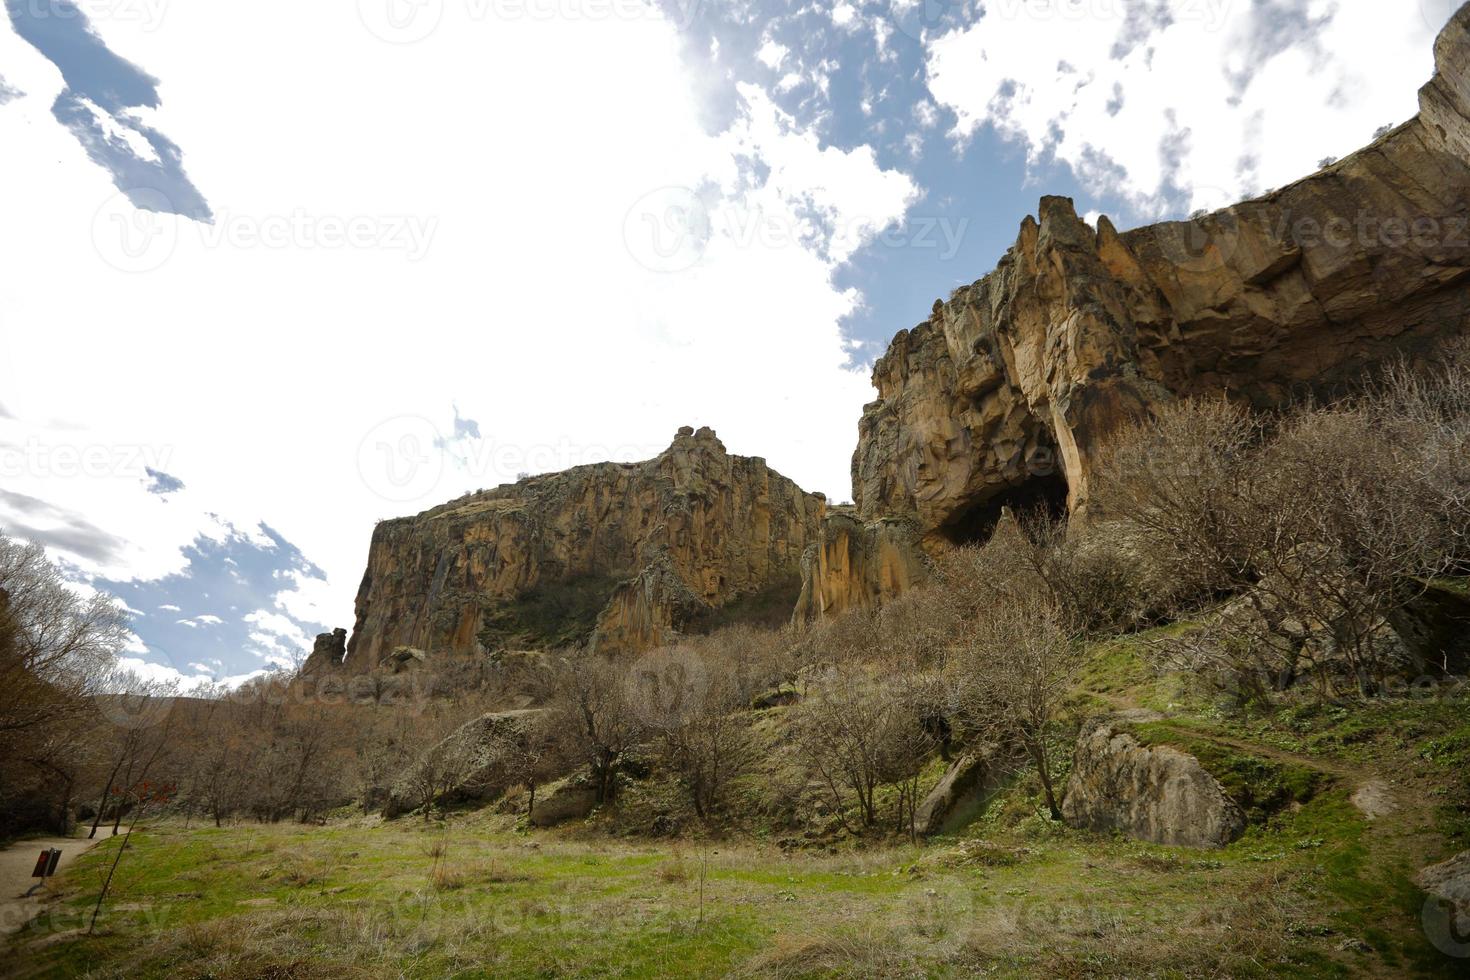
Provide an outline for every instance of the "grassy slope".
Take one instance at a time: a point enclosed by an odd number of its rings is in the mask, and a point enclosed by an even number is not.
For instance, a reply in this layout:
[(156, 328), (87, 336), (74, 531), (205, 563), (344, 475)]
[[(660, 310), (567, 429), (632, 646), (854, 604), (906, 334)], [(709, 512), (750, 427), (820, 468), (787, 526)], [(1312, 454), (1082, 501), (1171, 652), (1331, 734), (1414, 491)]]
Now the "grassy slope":
[[(888, 975), (966, 976), (983, 969), (1002, 975), (1464, 975), (1466, 964), (1434, 953), (1417, 925), (1423, 898), (1410, 882), (1417, 867), (1470, 844), (1465, 773), (1470, 770), (1470, 726), (1462, 705), (1399, 702), (1362, 709), (1305, 708), (1251, 721), (1217, 715), (1172, 679), (1157, 679), (1142, 665), (1138, 641), (1118, 641), (1097, 651), (1079, 704), (1146, 705), (1169, 715), (1138, 726), (1148, 739), (1192, 747), (1225, 777), (1264, 797), (1277, 783), (1312, 789), (1264, 807), (1242, 841), (1220, 851), (1189, 851), (1076, 832), (1041, 815), (1034, 779), (1020, 778), (971, 828), (918, 849), (901, 846), (846, 847), (836, 854), (781, 850), (761, 843), (628, 843), (585, 829), (527, 834), (489, 811), (453, 817), (448, 826), (417, 821), (188, 830), (166, 823), (143, 831), (124, 859), (101, 936), (67, 935), (95, 892), (99, 869), (115, 854), (112, 842), (89, 854), (63, 882), (66, 898), (15, 941), (14, 968), (28, 975), (279, 977), (384, 975), (437, 976)], [(1401, 810), (1389, 819), (1367, 822), (1348, 800), (1359, 784), (1383, 781)], [(435, 880), (432, 851), (446, 841), (450, 871)]]

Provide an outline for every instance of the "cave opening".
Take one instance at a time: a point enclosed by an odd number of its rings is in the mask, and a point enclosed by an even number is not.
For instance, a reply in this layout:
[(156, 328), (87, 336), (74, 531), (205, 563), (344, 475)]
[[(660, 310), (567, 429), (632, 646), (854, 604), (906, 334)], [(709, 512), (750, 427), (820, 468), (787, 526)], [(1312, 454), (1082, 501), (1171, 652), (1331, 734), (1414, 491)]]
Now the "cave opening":
[(1009, 488), (959, 512), (941, 527), (940, 531), (948, 542), (957, 545), (985, 544), (992, 535), (1004, 509), (1008, 507), (1019, 517), (1040, 514), (1054, 520), (1067, 515), (1068, 484), (1060, 471), (1051, 474), (1034, 476), (1021, 484)]

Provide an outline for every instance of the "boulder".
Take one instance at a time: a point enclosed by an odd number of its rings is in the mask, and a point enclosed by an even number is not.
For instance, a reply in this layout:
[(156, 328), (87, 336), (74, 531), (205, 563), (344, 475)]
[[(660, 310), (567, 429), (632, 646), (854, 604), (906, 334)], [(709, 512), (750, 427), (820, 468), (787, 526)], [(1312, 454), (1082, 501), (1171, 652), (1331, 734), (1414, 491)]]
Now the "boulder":
[(561, 779), (538, 791), (533, 809), (528, 819), (533, 826), (545, 828), (572, 820), (587, 818), (597, 804), (595, 787), (586, 784), (583, 778), (579, 775)]
[(1455, 919), (1451, 924), (1457, 937), (1470, 937), (1470, 851), (1465, 851), (1445, 861), (1423, 869), (1418, 876), (1418, 884), (1431, 898), (1446, 904)]
[(1119, 831), (1128, 836), (1153, 843), (1193, 847), (1219, 847), (1234, 841), (1243, 833), (1247, 822), (1242, 809), (1194, 756), (1169, 746), (1145, 746), (1134, 736), (1106, 721), (1095, 725), (1078, 740), (1062, 806), (1063, 817), (1070, 826), (1104, 832)]
[(940, 781), (918, 805), (915, 816), (915, 826), (918, 833), (926, 836), (958, 830), (979, 815), (987, 799), (1009, 768), (1001, 760), (996, 750), (988, 745), (968, 749), (953, 761)]
[(543, 713), (544, 709), (522, 709), (484, 714), (462, 725), (428, 750), (408, 768), (391, 788), (384, 809), (385, 816), (394, 817), (418, 805), (419, 799), (413, 789), (426, 769), (434, 774), (433, 781), (444, 788), (437, 802), (471, 802), (489, 800), (510, 788), (511, 781), (505, 770), (504, 760), (494, 749), (499, 740), (525, 740), (529, 722)]
[(379, 668), (395, 674), (423, 664), (427, 657), (423, 650), (407, 646), (397, 646), (387, 655), (379, 661)]

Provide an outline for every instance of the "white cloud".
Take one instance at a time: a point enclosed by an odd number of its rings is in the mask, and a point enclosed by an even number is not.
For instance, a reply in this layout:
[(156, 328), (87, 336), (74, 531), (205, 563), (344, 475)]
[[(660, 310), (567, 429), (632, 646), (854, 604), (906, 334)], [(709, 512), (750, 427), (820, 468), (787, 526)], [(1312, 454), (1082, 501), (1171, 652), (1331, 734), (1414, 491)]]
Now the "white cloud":
[(789, 49), (768, 36), (763, 42), (756, 54), (757, 59), (771, 69), (776, 70), (780, 68), (789, 53)]
[(182, 610), (177, 605), (169, 604), (163, 604), (158, 607), (159, 611), (179, 612)]
[(1317, 0), (1306, 12), (1320, 21), (1302, 28), (1280, 18), (1285, 6), (1205, 0), (1166, 0), (1172, 21), (1149, 20), (1148, 10), (1158, 5), (1140, 0), (1049, 5), (1022, 0), (998, 0), (977, 23), (934, 40), (928, 56), (929, 87), (935, 98), (958, 113), (956, 135), (963, 140), (985, 123), (1026, 146), (1034, 162), (1048, 153), (1071, 167), (1088, 190), (1121, 194), (1144, 216), (1164, 211), (1169, 186), (1188, 190), (1189, 207), (1214, 207), (1311, 173), (1321, 157), (1344, 155), (1369, 141), (1378, 125), (1404, 121), (1417, 111), (1416, 91), (1432, 74), (1432, 37), (1416, 3), (1372, 4), (1349, 0)]
[[(4, 486), (62, 505), (123, 540), (115, 555), (69, 555), (84, 571), (152, 580), (185, 567), (180, 549), (202, 533), (219, 542), (240, 528), (268, 547), (255, 527), (262, 518), (328, 573), (329, 584), (290, 580), (257, 624), (259, 654), (284, 658), (310, 642), (282, 613), (348, 626), (374, 519), (418, 511), (467, 490), (513, 480), (517, 471), (657, 453), (683, 424), (715, 426), (731, 451), (760, 456), (807, 488), (845, 499), (857, 418), (872, 392), (864, 374), (850, 370), (838, 323), (856, 297), (831, 285), (832, 266), (902, 211), (913, 190), (905, 177), (881, 171), (870, 152), (827, 149), (753, 88), (732, 131), (710, 136), (680, 57), (680, 34), (662, 20), (477, 21), (463, 5), (446, 5), (442, 28), (417, 44), (385, 45), (363, 28), (351, 3), (294, 7), (289, 32), (272, 6), (227, 1), (172, 9), (155, 31), (115, 18), (94, 25), (113, 49), (163, 80), (164, 105), (148, 117), (183, 148), (185, 168), (221, 217), (214, 227), (133, 212), (49, 113), (61, 76), (8, 30), (0, 34), (7, 80), (28, 93), (0, 112), (7, 171), (0, 199), (11, 233), (0, 239), (0, 267), (11, 270), (0, 290), (0, 388), (11, 413), (0, 440), (56, 451), (88, 446), (123, 454), (98, 475), (66, 474), (31, 459)], [(741, 198), (793, 232), (783, 240), (742, 240), (724, 228), (695, 265), (669, 274), (640, 266), (626, 239), (629, 213), (651, 190), (740, 186), (735, 156), (751, 154), (771, 170), (771, 181)], [(500, 453), (442, 468), (405, 500), (371, 471), (374, 430), (387, 419), (423, 419), (448, 434), (452, 399)], [(291, 228), (295, 218), (388, 224), (405, 217), (438, 224), (420, 261), (393, 247), (325, 247)], [(121, 230), (141, 223), (170, 247), (154, 269), (118, 269)], [(142, 489), (144, 462), (185, 482), (167, 504)], [(321, 63), (354, 80), (350, 100), (321, 82)], [(247, 240), (243, 232), (281, 226), (286, 236), (272, 247)], [(44, 364), (66, 365), (67, 391), (61, 396)], [(472, 104), (445, 93), (497, 93)], [(837, 229), (829, 247), (815, 231), (825, 223)]]

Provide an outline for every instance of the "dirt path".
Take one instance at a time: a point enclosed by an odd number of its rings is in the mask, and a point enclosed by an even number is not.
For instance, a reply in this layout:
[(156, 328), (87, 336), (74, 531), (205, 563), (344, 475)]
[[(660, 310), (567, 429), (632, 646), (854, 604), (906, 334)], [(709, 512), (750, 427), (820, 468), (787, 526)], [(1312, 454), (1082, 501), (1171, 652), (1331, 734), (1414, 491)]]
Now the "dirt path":
[(35, 916), (48, 897), (44, 888), (27, 899), (23, 894), (38, 880), (30, 877), (39, 853), (46, 848), (59, 848), (62, 853), (58, 868), (58, 875), (78, 856), (102, 841), (104, 836), (93, 840), (70, 838), (40, 838), (19, 842), (0, 851), (0, 935), (7, 935), (17, 930)]
[[(1424, 807), (1416, 807), (1412, 788), (1401, 785), (1371, 765), (1351, 764), (1337, 759), (1288, 751), (1263, 742), (1250, 740), (1184, 725), (1171, 724), (1168, 717), (1135, 704), (1125, 697), (1109, 693), (1101, 695), (1121, 714), (1142, 713), (1182, 734), (1273, 761), (1305, 767), (1325, 773), (1343, 782), (1353, 790), (1351, 802), (1373, 822), (1401, 811), (1424, 811)], [(1427, 811), (1418, 814), (1427, 819)]]

